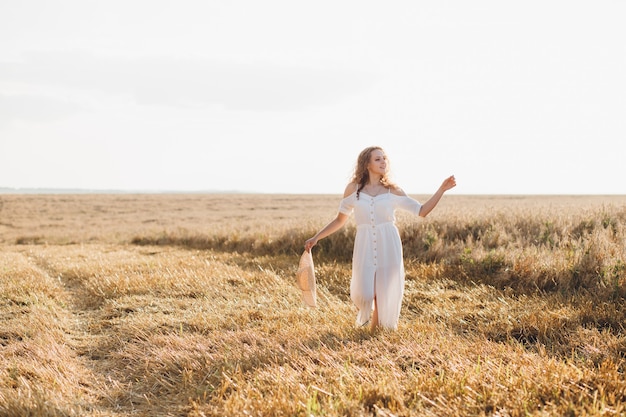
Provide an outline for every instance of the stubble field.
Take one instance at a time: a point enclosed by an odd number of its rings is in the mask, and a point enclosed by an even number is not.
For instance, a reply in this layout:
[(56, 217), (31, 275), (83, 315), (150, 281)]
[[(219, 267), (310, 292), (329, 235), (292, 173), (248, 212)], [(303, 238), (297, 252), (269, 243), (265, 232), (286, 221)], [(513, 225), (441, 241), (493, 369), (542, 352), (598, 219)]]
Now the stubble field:
[(624, 335), (626, 283), (626, 196), (447, 196), (427, 219), (397, 216), (404, 244), (407, 279), (399, 330), (371, 332), (354, 326), (355, 311), (349, 298), (350, 262), (354, 229), (352, 223), (314, 248), (318, 286), (318, 309), (304, 308), (293, 278), (304, 241), (335, 216), (339, 201), (337, 195), (134, 195), (0, 195), (0, 416), (610, 416), (626, 414), (626, 339)]

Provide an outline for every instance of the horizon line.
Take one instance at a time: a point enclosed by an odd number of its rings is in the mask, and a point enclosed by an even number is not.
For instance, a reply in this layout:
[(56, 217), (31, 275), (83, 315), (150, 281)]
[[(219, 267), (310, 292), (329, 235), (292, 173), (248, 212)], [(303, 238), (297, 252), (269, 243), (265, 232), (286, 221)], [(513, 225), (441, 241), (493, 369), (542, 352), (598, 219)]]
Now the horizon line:
[[(16, 187), (0, 187), (0, 195), (49, 194), (61, 195), (78, 194), (143, 194), (244, 194), (287, 195), (338, 195), (341, 193), (301, 192), (271, 192), (244, 190), (187, 190), (165, 189), (100, 189), (78, 188)], [(623, 193), (547, 193), (543, 192), (531, 193), (466, 193), (458, 194), (453, 192), (448, 194), (463, 196), (617, 196), (626, 195)], [(406, 192), (410, 195), (426, 195), (430, 193), (416, 192)]]

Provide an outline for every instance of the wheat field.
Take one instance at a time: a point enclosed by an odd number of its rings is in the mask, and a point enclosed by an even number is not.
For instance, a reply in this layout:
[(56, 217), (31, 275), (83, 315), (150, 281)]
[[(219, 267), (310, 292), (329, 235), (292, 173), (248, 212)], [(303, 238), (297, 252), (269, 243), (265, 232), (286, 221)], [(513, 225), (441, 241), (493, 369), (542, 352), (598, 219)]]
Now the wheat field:
[(446, 196), (426, 220), (398, 214), (408, 277), (398, 331), (373, 331), (354, 327), (355, 310), (349, 299), (350, 262), (354, 230), (352, 223), (313, 249), (318, 286), (318, 309), (305, 308), (295, 285), (295, 272), (304, 241), (335, 216), (340, 199), (334, 195), (188, 194), (5, 195), (0, 195), (0, 416), (609, 416), (626, 415), (626, 339), (624, 335), (626, 283), (626, 196)]

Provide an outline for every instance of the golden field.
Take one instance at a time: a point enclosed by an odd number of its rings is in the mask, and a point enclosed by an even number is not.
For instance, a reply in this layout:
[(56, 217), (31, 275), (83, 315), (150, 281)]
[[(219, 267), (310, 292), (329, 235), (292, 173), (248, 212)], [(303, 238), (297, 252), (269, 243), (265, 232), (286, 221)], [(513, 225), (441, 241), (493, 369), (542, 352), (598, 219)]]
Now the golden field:
[(426, 220), (399, 214), (398, 221), (404, 244), (407, 278), (399, 330), (375, 332), (354, 328), (355, 311), (349, 299), (350, 261), (354, 229), (352, 224), (313, 248), (318, 284), (318, 309), (304, 308), (294, 278), (304, 241), (335, 216), (340, 197), (336, 195), (184, 194), (0, 195), (0, 416), (609, 416), (626, 415), (626, 339), (624, 335), (626, 283), (626, 196), (446, 196)]

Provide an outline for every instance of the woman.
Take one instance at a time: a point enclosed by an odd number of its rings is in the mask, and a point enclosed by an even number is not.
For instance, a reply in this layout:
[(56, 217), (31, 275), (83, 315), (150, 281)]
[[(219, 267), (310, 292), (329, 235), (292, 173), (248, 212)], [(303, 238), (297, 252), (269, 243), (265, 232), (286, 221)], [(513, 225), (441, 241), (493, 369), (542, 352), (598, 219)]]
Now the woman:
[(402, 248), (399, 232), (395, 224), (395, 209), (402, 209), (423, 217), (429, 214), (439, 202), (444, 192), (457, 185), (454, 176), (447, 177), (433, 196), (423, 204), (407, 196), (401, 188), (390, 182), (388, 175), (388, 161), (382, 147), (374, 146), (364, 149), (359, 155), (352, 180), (345, 189), (337, 216), (314, 236), (305, 242), (305, 250), (309, 251), (320, 240), (332, 234), (344, 226), (350, 215), (355, 212), (356, 232), (353, 254), (352, 276), (350, 290), (351, 298), (359, 310), (356, 321), (357, 326), (365, 326), (370, 320), (372, 330), (380, 326), (384, 328), (397, 329), (404, 289), (404, 268)]

